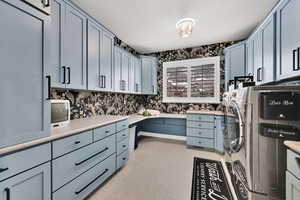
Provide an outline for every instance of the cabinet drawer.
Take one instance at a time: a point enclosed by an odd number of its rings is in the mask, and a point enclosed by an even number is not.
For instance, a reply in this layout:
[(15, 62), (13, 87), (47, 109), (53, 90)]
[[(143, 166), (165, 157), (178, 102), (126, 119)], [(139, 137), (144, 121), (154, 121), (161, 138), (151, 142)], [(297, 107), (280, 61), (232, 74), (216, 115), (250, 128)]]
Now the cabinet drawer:
[(293, 152), (294, 151), (288, 150), (287, 151), (287, 169), (296, 176), (296, 177), (300, 179), (300, 155)]
[(214, 139), (201, 138), (193, 137), (187, 137), (187, 145), (192, 146), (207, 148), (214, 148)]
[(45, 144), (34, 147), (14, 153), (0, 157), (0, 181), (24, 171), (51, 160), (51, 147), (50, 143), (46, 143), (48, 144)]
[(214, 115), (209, 115), (193, 114), (189, 114), (186, 116), (187, 120), (194, 121), (210, 122), (214, 122), (215, 118)]
[(214, 129), (215, 127), (215, 123), (213, 122), (203, 122), (191, 121), (187, 121), (187, 127), (194, 128), (210, 129)]
[(123, 130), (117, 133), (117, 142), (120, 142), (127, 138), (128, 138), (129, 134), (129, 129), (124, 129), (126, 130)]
[(75, 151), (71, 153), (53, 160), (52, 167), (53, 165), (53, 191), (58, 189), (65, 184), (103, 160), (114, 153), (115, 153), (115, 134), (104, 139)]
[(214, 129), (203, 129), (191, 128), (187, 128), (187, 136), (197, 137), (212, 138), (212, 139), (215, 138), (215, 133)]
[(102, 139), (106, 137), (116, 133), (116, 124), (113, 124), (109, 125), (102, 127), (94, 129), (94, 141), (97, 141)]
[(127, 138), (120, 142), (118, 142), (117, 147), (117, 155), (121, 154), (123, 152), (127, 149), (128, 149), (129, 143), (129, 139), (127, 136)]
[(53, 200), (82, 200), (92, 192), (115, 172), (116, 168), (116, 154), (114, 154), (102, 162), (98, 164), (86, 172), (81, 175), (77, 178), (66, 185), (54, 193), (53, 194)]
[(117, 169), (120, 169), (123, 165), (124, 167), (125, 163), (129, 160), (129, 153), (128, 149), (122, 153), (121, 154), (117, 156)]
[(128, 129), (129, 125), (129, 124), (128, 120), (124, 120), (124, 121), (117, 122), (117, 123), (116, 127), (117, 131), (118, 132), (125, 129)]
[(70, 152), (76, 150), (93, 142), (93, 138), (92, 129), (91, 131), (87, 131), (79, 134), (68, 137), (63, 139), (57, 140), (52, 143), (53, 147), (53, 158), (55, 158), (61, 156)]

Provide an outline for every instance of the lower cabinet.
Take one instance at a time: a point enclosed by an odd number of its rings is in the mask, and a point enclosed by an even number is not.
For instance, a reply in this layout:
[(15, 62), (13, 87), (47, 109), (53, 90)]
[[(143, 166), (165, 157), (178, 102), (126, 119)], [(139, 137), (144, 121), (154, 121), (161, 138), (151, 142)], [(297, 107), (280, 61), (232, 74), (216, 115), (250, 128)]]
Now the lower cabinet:
[(120, 131), (116, 134), (117, 136), (117, 146), (116, 144), (117, 152), (117, 169), (119, 169), (123, 166), (125, 165), (129, 158), (129, 153), (128, 149), (129, 145), (129, 132), (128, 125), (127, 121), (122, 121), (117, 123), (117, 130), (119, 130)]
[(190, 146), (199, 147), (214, 150), (220, 153), (224, 153), (223, 141), (224, 141), (223, 137), (224, 127), (224, 121), (222, 116), (218, 116), (205, 114), (188, 114), (187, 117), (186, 128), (187, 126), (187, 145)]
[(53, 200), (79, 200), (83, 199), (87, 196), (98, 187), (114, 173), (116, 169), (116, 154), (114, 154), (109, 157), (89, 170), (78, 177), (54, 193), (53, 194)]
[(0, 188), (1, 194), (0, 199), (15, 200), (51, 200), (51, 166), (49, 161), (48, 163), (41, 165), (30, 170), (24, 172), (15, 176), (4, 181), (0, 182)]

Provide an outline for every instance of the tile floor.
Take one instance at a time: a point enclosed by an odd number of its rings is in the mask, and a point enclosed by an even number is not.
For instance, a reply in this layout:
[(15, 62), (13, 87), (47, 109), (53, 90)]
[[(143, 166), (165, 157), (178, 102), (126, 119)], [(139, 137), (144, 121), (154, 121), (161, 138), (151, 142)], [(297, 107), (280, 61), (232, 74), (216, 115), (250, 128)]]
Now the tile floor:
[(191, 196), (192, 173), (193, 167), (193, 160), (194, 156), (211, 159), (220, 160), (225, 159), (216, 153), (203, 151), (195, 149), (186, 148), (185, 143), (181, 142), (155, 138), (143, 137), (140, 142), (139, 147), (136, 151), (131, 154), (129, 162), (99, 189), (90, 196), (87, 200), (190, 200)]

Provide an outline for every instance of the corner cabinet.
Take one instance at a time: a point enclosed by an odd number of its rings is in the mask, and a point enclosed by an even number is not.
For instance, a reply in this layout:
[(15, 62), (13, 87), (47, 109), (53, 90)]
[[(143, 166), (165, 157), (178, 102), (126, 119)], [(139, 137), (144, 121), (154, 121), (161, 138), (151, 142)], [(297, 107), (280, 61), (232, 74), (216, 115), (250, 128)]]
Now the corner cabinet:
[(86, 89), (86, 59), (87, 29), (86, 31), (87, 23), (87, 17), (78, 9), (74, 6), (62, 0), (51, 0), (51, 39), (49, 57), (50, 55), (50, 65), (46, 72), (52, 77), (52, 86), (56, 88), (81, 89)]
[(48, 49), (47, 49), (49, 40), (46, 33), (49, 28), (50, 18), (46, 15), (23, 2), (18, 0), (0, 0), (0, 25), (5, 28), (0, 29), (1, 38), (0, 39), (0, 61), (1, 59), (0, 76), (1, 93), (0, 108), (1, 112), (0, 119), (1, 134), (0, 147), (1, 148), (40, 138), (50, 135), (50, 103), (48, 97), (50, 91), (46, 75), (44, 71), (49, 62), (46, 61)]
[(278, 49), (277, 56), (277, 60), (279, 64), (277, 68), (278, 70), (277, 74), (279, 80), (294, 77), (300, 75), (300, 61), (299, 57), (300, 53), (300, 29), (299, 25), (300, 19), (299, 13), (300, 7), (300, 0), (285, 0), (281, 2), (279, 7), (277, 11), (277, 49)]
[(225, 54), (225, 87), (227, 91), (229, 84), (230, 79), (231, 80), (234, 80), (234, 77), (239, 76), (243, 76), (245, 75), (246, 67), (246, 49), (245, 44), (246, 43), (243, 42), (239, 43), (230, 47), (226, 48), (224, 52)]
[(51, 167), (50, 162), (42, 165), (24, 172), (6, 180), (0, 183), (1, 198), (9, 200), (11, 199), (18, 200), (24, 199), (37, 200), (51, 200)]
[(155, 57), (149, 56), (140, 56), (141, 60), (142, 70), (142, 94), (148, 94), (150, 95), (157, 94), (157, 60)]
[(88, 90), (99, 91), (109, 91), (109, 92), (113, 91), (113, 46), (114, 40), (112, 35), (103, 30), (101, 26), (96, 23), (89, 20), (88, 23), (88, 49), (87, 47), (88, 64), (87, 68), (88, 74)]

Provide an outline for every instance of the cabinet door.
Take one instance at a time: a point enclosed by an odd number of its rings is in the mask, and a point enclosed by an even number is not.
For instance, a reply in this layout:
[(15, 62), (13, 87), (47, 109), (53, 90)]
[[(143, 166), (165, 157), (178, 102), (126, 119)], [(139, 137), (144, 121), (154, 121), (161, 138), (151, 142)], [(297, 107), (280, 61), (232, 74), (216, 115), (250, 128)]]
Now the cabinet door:
[(233, 79), (237, 76), (244, 76), (245, 74), (245, 63), (246, 65), (245, 58), (245, 44), (243, 43), (229, 50), (231, 51), (230, 55), (231, 57), (230, 68), (230, 78)]
[(231, 79), (231, 67), (229, 66), (231, 66), (230, 62), (231, 64), (231, 57), (230, 53), (231, 54), (230, 50), (226, 50), (225, 53), (225, 90), (228, 91), (229, 87), (229, 82)]
[(0, 199), (25, 200), (51, 200), (51, 170), (50, 163), (47, 163), (37, 167), (6, 180), (0, 183), (0, 188), (1, 194)]
[(86, 17), (76, 9), (68, 5), (66, 7), (66, 23), (65, 25), (67, 30), (64, 39), (64, 56), (65, 62), (64, 62), (67, 67), (67, 83), (66, 87), (73, 89), (86, 89), (86, 22)]
[(49, 17), (19, 0), (10, 0), (9, 2), (0, 0), (0, 26), (5, 28), (0, 28), (0, 58), (1, 62), (0, 75), (1, 94), (0, 107), (1, 112), (0, 119), (1, 134), (0, 148), (47, 136), (50, 134), (50, 102), (46, 100), (48, 96), (48, 86), (44, 72), (48, 63), (44, 62), (46, 55), (46, 43), (47, 39), (45, 33), (49, 25)]
[(62, 47), (63, 34), (66, 32), (64, 31), (65, 25), (64, 27), (65, 19), (65, 3), (61, 0), (51, 0), (51, 19), (50, 34), (51, 42), (49, 42), (49, 51), (47, 59), (49, 60), (49, 66), (46, 67), (47, 74), (51, 75), (51, 86), (57, 88), (65, 88), (66, 86), (66, 75), (66, 68), (62, 66), (62, 58), (64, 55), (62, 50), (63, 46)]
[(247, 43), (247, 66), (246, 75), (251, 76), (255, 75), (254, 74), (253, 65), (253, 59), (254, 59), (253, 55), (254, 51), (253, 45), (253, 41), (251, 38)]
[(142, 71), (141, 66), (141, 60), (139, 58), (135, 58), (134, 63), (135, 67), (134, 74), (135, 72), (134, 78), (135, 76), (135, 93), (141, 93), (141, 77), (142, 73), (141, 69)]
[(254, 44), (254, 61), (253, 59), (254, 67), (254, 79), (258, 85), (262, 83), (263, 77), (263, 65), (262, 52), (263, 54), (262, 47), (262, 32), (260, 31), (258, 31), (255, 35), (253, 40)]
[(152, 94), (157, 94), (157, 63), (156, 58), (153, 58), (152, 63)]
[(91, 90), (100, 91), (104, 87), (103, 78), (100, 73), (100, 66), (101, 58), (100, 60), (102, 40), (101, 42), (102, 31), (97, 25), (89, 21), (88, 24), (88, 54), (87, 52), (88, 58), (88, 69), (87, 67), (88, 73), (88, 89)]
[(103, 91), (113, 91), (113, 50), (114, 40), (112, 36), (104, 31), (103, 30), (102, 39), (101, 57), (100, 74), (101, 75), (102, 75), (104, 80), (102, 81), (104, 82)]
[(298, 49), (300, 46), (300, 28), (299, 24), (300, 18), (299, 12), (300, 8), (300, 0), (289, 0), (283, 1), (278, 9), (277, 16), (277, 22), (278, 28), (277, 32), (278, 56), (278, 78), (281, 79), (289, 78), (295, 76), (300, 75), (300, 62), (297, 58), (297, 53), (300, 53)]
[(274, 15), (270, 17), (270, 18), (263, 27), (262, 29), (263, 45), (262, 51), (263, 51), (262, 55), (263, 63), (263, 69), (262, 82), (265, 83), (272, 82), (274, 81), (275, 73), (275, 15)]
[(129, 54), (128, 54), (125, 52), (123, 52), (122, 57), (122, 62), (121, 77), (124, 85), (123, 86), (123, 92), (129, 92), (129, 72), (130, 62), (130, 58)]
[(152, 94), (156, 91), (153, 90), (155, 89), (153, 84), (154, 84), (153, 82), (155, 78), (154, 76), (156, 76), (156, 73), (154, 73), (153, 62), (153, 58), (151, 57), (142, 57), (142, 93), (145, 94)]
[(116, 47), (115, 46), (114, 57), (114, 68), (115, 74), (114, 72), (115, 76), (114, 75), (115, 83), (115, 91), (118, 92), (122, 92), (122, 86), (123, 84), (121, 76), (122, 64), (122, 50), (120, 48)]
[(135, 56), (131, 55), (130, 58), (129, 73), (129, 93), (136, 93), (135, 75), (135, 58), (136, 60)]
[(300, 180), (298, 179), (292, 174), (288, 171), (286, 173), (286, 200), (300, 200)]
[(224, 117), (220, 116), (217, 116), (215, 119), (215, 149), (220, 153), (224, 153)]

